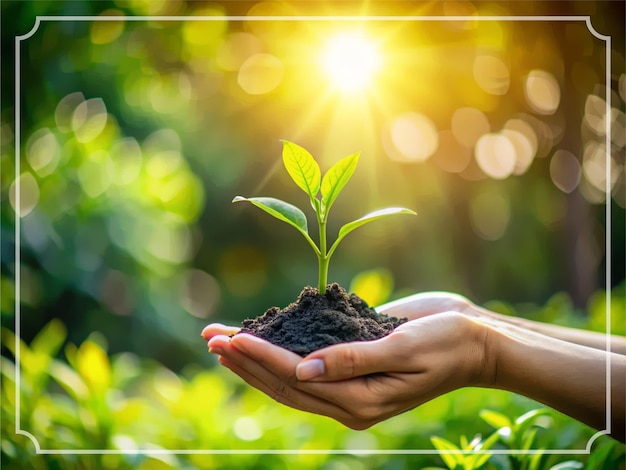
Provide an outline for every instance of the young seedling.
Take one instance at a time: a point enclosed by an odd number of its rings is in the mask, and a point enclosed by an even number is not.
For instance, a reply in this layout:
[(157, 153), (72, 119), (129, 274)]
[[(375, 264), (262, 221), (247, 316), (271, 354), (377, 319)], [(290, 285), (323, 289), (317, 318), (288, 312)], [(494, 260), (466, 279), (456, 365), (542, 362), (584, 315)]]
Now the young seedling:
[[(322, 179), (319, 165), (307, 150), (291, 142), (283, 141), (282, 160), (289, 174), (295, 183), (309, 196), (311, 204), (316, 215), (319, 229), (319, 246), (313, 241), (308, 232), (308, 227), (306, 215), (300, 209), (293, 205), (278, 199), (269, 197), (260, 197), (246, 198), (238, 195), (231, 202), (248, 201), (276, 218), (285, 222), (297, 229), (306, 239), (313, 249), (318, 259), (319, 265), (318, 288), (320, 294), (325, 294), (326, 288), (329, 262), (339, 243), (348, 234), (357, 228), (370, 222), (394, 214), (417, 214), (413, 211), (405, 208), (392, 207), (375, 211), (342, 226), (334, 243), (327, 250), (327, 238), (326, 229), (329, 211), (337, 197), (352, 176), (357, 165), (360, 153), (356, 153), (344, 158), (331, 167)], [(321, 190), (321, 197), (317, 196)]]

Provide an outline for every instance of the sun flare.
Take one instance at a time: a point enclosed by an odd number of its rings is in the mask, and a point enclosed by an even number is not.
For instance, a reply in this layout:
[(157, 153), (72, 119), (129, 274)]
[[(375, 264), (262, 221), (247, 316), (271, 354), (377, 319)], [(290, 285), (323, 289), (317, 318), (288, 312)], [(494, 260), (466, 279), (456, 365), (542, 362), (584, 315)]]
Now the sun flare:
[(323, 67), (326, 73), (335, 86), (344, 91), (356, 91), (365, 89), (381, 66), (381, 57), (377, 46), (374, 42), (359, 34), (346, 33), (334, 37), (330, 39), (322, 57)]

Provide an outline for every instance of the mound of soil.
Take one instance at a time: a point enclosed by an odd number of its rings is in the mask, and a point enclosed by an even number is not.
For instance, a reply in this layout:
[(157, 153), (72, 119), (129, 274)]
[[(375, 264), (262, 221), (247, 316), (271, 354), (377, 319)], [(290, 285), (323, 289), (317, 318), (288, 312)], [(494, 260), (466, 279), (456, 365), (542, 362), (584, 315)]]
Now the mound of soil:
[(274, 344), (294, 352), (304, 357), (314, 351), (337, 343), (374, 340), (385, 336), (407, 320), (380, 314), (368, 306), (366, 302), (354, 294), (349, 294), (338, 284), (334, 283), (327, 286), (326, 294), (320, 295), (317, 288), (305, 287), (296, 301), (283, 309), (272, 307), (258, 318), (243, 320), (241, 333), (248, 333), (264, 339)]

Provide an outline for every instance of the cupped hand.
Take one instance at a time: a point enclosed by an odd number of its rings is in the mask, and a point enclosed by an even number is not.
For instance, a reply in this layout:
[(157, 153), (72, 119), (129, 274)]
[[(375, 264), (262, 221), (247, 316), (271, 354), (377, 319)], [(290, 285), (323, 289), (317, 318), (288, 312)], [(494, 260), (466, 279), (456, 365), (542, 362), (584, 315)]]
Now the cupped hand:
[(472, 313), (478, 308), (466, 298), (457, 294), (446, 292), (433, 291), (417, 293), (376, 307), (375, 310), (379, 313), (400, 318), (405, 317), (411, 320), (443, 312)]
[(364, 429), (388, 418), (413, 408), (440, 395), (461, 387), (489, 384), (492, 364), (486, 352), (487, 328), (467, 316), (456, 312), (445, 312), (423, 316), (400, 325), (389, 336), (373, 341), (345, 343), (328, 347), (315, 352), (304, 358), (256, 337), (246, 334), (227, 336), (238, 330), (220, 325), (209, 325), (202, 333), (208, 341), (209, 351), (218, 354), (220, 362), (249, 383), (277, 401), (297, 409), (331, 417), (353, 429)]

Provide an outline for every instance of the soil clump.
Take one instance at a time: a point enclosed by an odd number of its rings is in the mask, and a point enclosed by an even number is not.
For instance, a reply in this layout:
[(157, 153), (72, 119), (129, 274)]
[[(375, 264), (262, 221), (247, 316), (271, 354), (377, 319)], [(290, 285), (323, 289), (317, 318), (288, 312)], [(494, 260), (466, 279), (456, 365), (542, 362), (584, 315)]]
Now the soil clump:
[(297, 300), (283, 309), (273, 306), (262, 315), (253, 319), (244, 320), (240, 332), (252, 334), (304, 357), (314, 351), (331, 345), (345, 342), (374, 340), (386, 336), (402, 323), (407, 322), (406, 318), (399, 319), (378, 313), (356, 294), (349, 294), (336, 283), (328, 285), (325, 294), (320, 295), (318, 289), (308, 286), (304, 288)]

